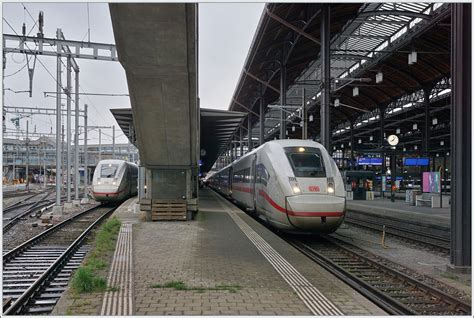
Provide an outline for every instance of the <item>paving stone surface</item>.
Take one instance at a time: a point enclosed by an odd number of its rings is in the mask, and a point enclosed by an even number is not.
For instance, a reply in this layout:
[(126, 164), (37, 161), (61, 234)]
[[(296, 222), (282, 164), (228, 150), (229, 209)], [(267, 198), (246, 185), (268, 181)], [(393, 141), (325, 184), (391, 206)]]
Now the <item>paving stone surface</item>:
[[(201, 193), (200, 210), (195, 221), (189, 222), (159, 222), (134, 224), (134, 257), (135, 315), (307, 315), (311, 313), (293, 291), (239, 229), (229, 215), (218, 206), (206, 201), (205, 193)], [(173, 281), (182, 282), (189, 288), (200, 288), (200, 290), (176, 290), (172, 288), (151, 288), (155, 284), (162, 285)], [(222, 290), (211, 290), (222, 285)]]
[[(189, 222), (168, 222), (140, 223), (134, 225), (134, 294), (136, 315), (310, 315), (311, 313), (290, 287), (236, 225), (225, 210), (233, 207), (217, 200), (217, 196), (208, 190), (200, 191), (200, 210), (195, 221)], [(282, 255), (319, 289), (329, 297), (345, 314), (356, 315), (383, 315), (384, 313), (345, 285), (335, 283), (334, 277), (314, 264), (261, 225), (234, 207), (240, 216)], [(171, 282), (182, 282), (188, 290), (177, 290), (173, 288), (153, 288), (152, 285), (163, 285)], [(225, 286), (219, 290), (212, 290), (220, 286)]]

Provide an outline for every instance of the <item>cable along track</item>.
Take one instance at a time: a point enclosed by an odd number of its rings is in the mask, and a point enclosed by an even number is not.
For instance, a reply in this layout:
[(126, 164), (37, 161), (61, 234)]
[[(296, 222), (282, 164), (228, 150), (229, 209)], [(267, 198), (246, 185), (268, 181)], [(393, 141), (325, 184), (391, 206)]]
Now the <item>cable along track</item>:
[(68, 219), (45, 231), (3, 255), (3, 310), (5, 315), (28, 314), (46, 314), (50, 313), (66, 288), (73, 271), (79, 267), (88, 250), (88, 246), (82, 244), (92, 229), (115, 210), (117, 206), (110, 206), (100, 205), (87, 210)]
[(368, 252), (329, 237), (322, 237), (317, 241), (311, 240), (311, 246), (297, 239), (289, 237), (283, 237), (286, 241), (314, 261), (355, 289), (390, 314), (395, 315), (470, 315), (472, 309), (469, 304), (433, 287), (389, 267), (366, 256)]

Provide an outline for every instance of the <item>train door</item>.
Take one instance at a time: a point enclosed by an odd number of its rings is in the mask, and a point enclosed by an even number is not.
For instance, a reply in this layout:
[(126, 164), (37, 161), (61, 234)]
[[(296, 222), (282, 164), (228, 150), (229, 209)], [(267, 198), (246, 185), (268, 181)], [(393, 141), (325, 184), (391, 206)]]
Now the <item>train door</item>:
[(250, 184), (251, 192), (251, 197), (252, 207), (255, 212), (256, 210), (256, 201), (257, 197), (256, 192), (256, 168), (257, 154), (254, 154), (251, 165), (251, 186)]

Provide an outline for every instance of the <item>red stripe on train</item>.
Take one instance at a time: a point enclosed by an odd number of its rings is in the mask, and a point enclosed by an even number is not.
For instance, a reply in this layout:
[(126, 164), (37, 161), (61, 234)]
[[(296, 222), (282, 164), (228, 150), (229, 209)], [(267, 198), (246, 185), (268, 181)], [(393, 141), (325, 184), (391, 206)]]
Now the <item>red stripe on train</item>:
[(275, 208), (279, 211), (285, 213), (289, 215), (295, 216), (316, 217), (320, 217), (324, 216), (329, 217), (337, 217), (342, 216), (345, 214), (342, 212), (298, 212), (290, 210), (287, 210), (279, 205), (271, 199), (271, 197), (263, 190), (259, 190), (259, 195), (263, 197)]

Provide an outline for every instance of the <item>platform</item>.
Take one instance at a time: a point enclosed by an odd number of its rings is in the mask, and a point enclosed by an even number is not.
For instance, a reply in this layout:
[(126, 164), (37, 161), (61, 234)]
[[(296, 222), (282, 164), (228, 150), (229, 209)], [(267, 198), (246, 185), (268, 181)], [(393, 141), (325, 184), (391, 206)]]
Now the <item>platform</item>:
[(386, 218), (387, 217), (396, 219), (407, 220), (429, 226), (439, 226), (449, 230), (450, 226), (451, 212), (451, 208), (441, 208), (419, 207), (410, 205), (410, 204), (400, 200), (396, 200), (393, 202), (387, 198), (376, 198), (375, 200), (365, 201), (364, 200), (346, 201), (346, 205), (349, 216), (352, 213), (365, 213), (375, 215)]
[[(383, 311), (352, 289), (318, 266), (266, 228), (233, 205), (208, 189), (201, 189), (200, 194), (200, 210), (194, 221), (182, 222), (140, 222), (139, 214), (132, 208), (135, 199), (130, 199), (116, 211), (115, 215), (126, 224), (133, 223), (132, 244), (133, 267), (130, 274), (133, 279), (131, 298), (134, 315), (310, 315), (318, 313), (322, 315), (386, 315)], [(88, 314), (101, 314), (102, 302), (98, 301), (98, 294), (95, 300), (88, 299)], [(59, 309), (55, 314), (66, 314)]]

